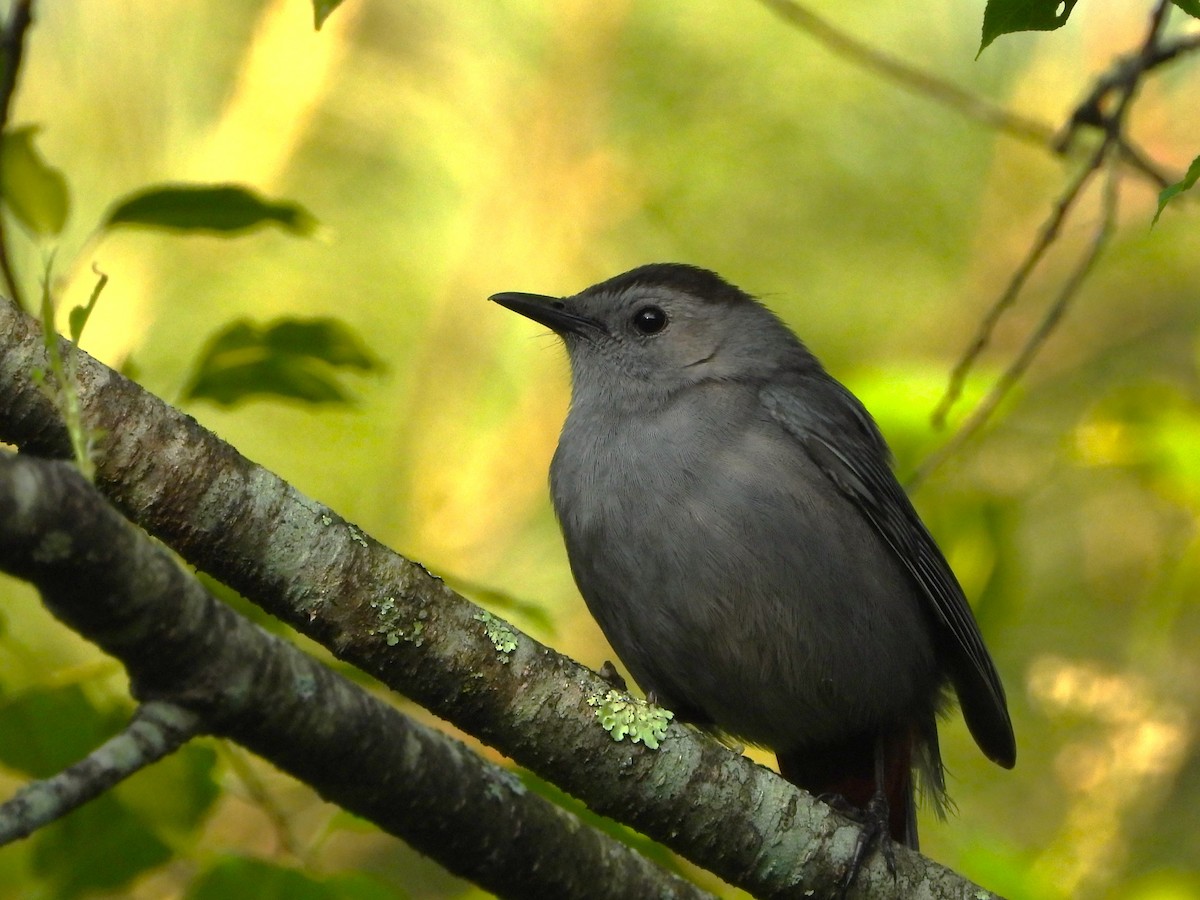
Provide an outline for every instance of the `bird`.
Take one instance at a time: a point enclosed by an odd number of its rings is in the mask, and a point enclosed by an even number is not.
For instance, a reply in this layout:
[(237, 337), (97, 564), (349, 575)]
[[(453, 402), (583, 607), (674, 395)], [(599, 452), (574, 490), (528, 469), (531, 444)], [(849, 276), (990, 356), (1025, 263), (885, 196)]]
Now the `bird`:
[(873, 840), (917, 847), (916, 796), (918, 792), (943, 816), (948, 797), (936, 726), (956, 697), (967, 727), (985, 757), (1008, 769), (1016, 762), (1016, 744), (1004, 688), (962, 588), (893, 472), (891, 452), (871, 415), (770, 308), (710, 270), (680, 263), (646, 264), (565, 297), (516, 292), (497, 293), (489, 299), (554, 331), (565, 343), (571, 371), (571, 401), (550, 468), (550, 492), (577, 588), (615, 652), (647, 696), (689, 723), (776, 753), (780, 775), (810, 793), (857, 812), (864, 824), (850, 878)]

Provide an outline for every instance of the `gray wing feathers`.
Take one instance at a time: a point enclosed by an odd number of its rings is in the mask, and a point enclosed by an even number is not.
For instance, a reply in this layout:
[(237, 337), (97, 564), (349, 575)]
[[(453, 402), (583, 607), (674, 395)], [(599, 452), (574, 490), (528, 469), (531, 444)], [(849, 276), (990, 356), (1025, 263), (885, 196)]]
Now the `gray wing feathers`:
[[(890, 456), (877, 426), (849, 391), (823, 373), (806, 373), (762, 388), (759, 398), (772, 417), (801, 444), (821, 470), (857, 507), (916, 581), (945, 634), (938, 644), (945, 657), (968, 728), (984, 753), (1000, 765), (1010, 768), (1015, 762), (1015, 743), (1002, 684), (984, 645), (971, 609), (951, 569), (890, 469)], [(825, 396), (825, 402), (813, 403), (816, 394)]]

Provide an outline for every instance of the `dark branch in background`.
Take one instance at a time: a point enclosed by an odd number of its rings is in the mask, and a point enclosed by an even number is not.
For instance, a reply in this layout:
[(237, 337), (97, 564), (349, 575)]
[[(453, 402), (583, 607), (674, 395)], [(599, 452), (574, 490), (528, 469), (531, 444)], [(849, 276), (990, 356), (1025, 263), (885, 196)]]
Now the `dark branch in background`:
[[(53, 777), (27, 784), (11, 799), (0, 805), (0, 846), (30, 835), (36, 830), (60, 818), (98, 796), (126, 778), (173, 752), (200, 733), (200, 719), (191, 712), (171, 703), (151, 702), (139, 707), (129, 726), (79, 762)], [(0, 494), (4, 489), (4, 476), (0, 475)]]
[[(1146, 73), (1186, 51), (1200, 46), (1197, 40), (1178, 41), (1165, 50), (1159, 44), (1170, 3), (1160, 0), (1152, 13), (1147, 33), (1138, 52), (1120, 60), (1076, 111), (1070, 127), (1072, 131), (1084, 125), (1099, 128), (1104, 136), (1085, 166), (1059, 198), (1052, 213), (1003, 292), (986, 315), (969, 348), (953, 369), (948, 386), (933, 415), (935, 425), (942, 425), (953, 404), (959, 399), (967, 376), (990, 341), (1000, 317), (1011, 307), (1034, 269), (1057, 238), (1062, 223), (1091, 179), (1108, 162), (1108, 172), (1100, 220), (1084, 253), (1039, 324), (992, 388), (944, 445), (924, 460), (906, 482), (910, 489), (921, 483), (986, 424), (1049, 338), (1078, 293), (1110, 239), (1118, 213), (1117, 162), (1125, 150), (1124, 127), (1129, 109)], [(1104, 112), (1105, 101), (1115, 93), (1116, 97), (1112, 112)]]
[[(1186, 54), (1200, 49), (1200, 34), (1193, 34), (1162, 45), (1143, 46), (1140, 51), (1117, 58), (1107, 72), (1098, 77), (1087, 96), (1075, 109), (1062, 136), (1055, 141), (1056, 149), (1066, 153), (1080, 129), (1090, 127), (1106, 129), (1111, 115), (1104, 112), (1113, 94), (1126, 94), (1149, 72)], [(1169, 182), (1163, 181), (1162, 188)]]
[[(697, 898), (710, 896), (532, 792), (512, 774), (484, 760), (461, 743), (417, 723), (281, 639), (266, 633), (216, 600), (162, 548), (121, 517), (74, 468), (65, 463), (0, 452), (0, 568), (33, 582), (56, 617), (125, 663), (134, 692), (156, 718), (134, 736), (113, 739), (104, 749), (106, 764), (91, 757), (54, 779), (60, 787), (70, 783), (76, 801), (89, 799), (148, 762), (171, 751), (200, 730), (233, 739), (315, 788), (324, 798), (374, 822), (434, 858), (451, 871), (504, 896), (620, 898), (631, 896)], [(139, 764), (107, 765), (113, 753), (162, 726), (164, 714), (174, 732), (138, 751)], [(50, 786), (41, 782), (9, 802), (14, 808), (46, 796)]]
[[(249, 461), (187, 417), (79, 351), (79, 390), (86, 426), (101, 436), (95, 482), (122, 510), (186, 558), (359, 668), (401, 692), (612, 818), (622, 821), (759, 897), (826, 896), (835, 892), (854, 851), (860, 828), (763, 768), (684, 726), (671, 723), (658, 751), (615, 741), (601, 728), (590, 701), (606, 696), (611, 687), (593, 673), (534, 641), (455, 594), (418, 565), (391, 552), (327, 509)], [(47, 364), (37, 323), (13, 305), (0, 303), (0, 438), (28, 450), (63, 456), (69, 444), (51, 401), (29, 375)], [(878, 854), (861, 872), (855, 895), (962, 897), (979, 890), (953, 872), (904, 848), (897, 848), (895, 880)], [(326, 716), (302, 726), (323, 733)]]
[[(11, 102), (16, 89), (24, 48), (25, 36), (32, 22), (32, 0), (15, 0), (9, 20), (0, 33), (0, 135), (7, 131)], [(0, 214), (0, 277), (3, 277), (6, 289), (13, 301), (22, 306), (20, 288), (12, 266), (8, 247), (7, 232), (2, 214)]]
[(1200, 50), (1200, 34), (1189, 35), (1165, 44), (1159, 44), (1166, 8), (1161, 3), (1155, 10), (1151, 20), (1158, 23), (1152, 29), (1149, 43), (1145, 43), (1137, 52), (1117, 58), (1105, 73), (1098, 77), (1085, 99), (1077, 105), (1061, 134), (1054, 140), (1053, 148), (1063, 154), (1073, 151), (1079, 131), (1094, 128), (1106, 132), (1117, 145), (1122, 159), (1149, 177), (1160, 190), (1175, 182), (1179, 178), (1166, 175), (1133, 144), (1122, 130), (1112, 133), (1111, 122), (1124, 119), (1125, 109), (1118, 114), (1105, 112), (1105, 107), (1111, 105), (1111, 97), (1116, 94), (1118, 107), (1127, 106), (1126, 98), (1134, 94), (1143, 77), (1152, 71), (1185, 55)]

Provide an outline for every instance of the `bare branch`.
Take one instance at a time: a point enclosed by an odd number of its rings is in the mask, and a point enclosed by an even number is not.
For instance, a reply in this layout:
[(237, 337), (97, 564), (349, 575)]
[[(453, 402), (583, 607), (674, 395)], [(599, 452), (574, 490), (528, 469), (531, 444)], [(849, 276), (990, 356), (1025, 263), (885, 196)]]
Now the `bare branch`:
[(1002, 313), (1012, 305), (1025, 282), (1058, 235), (1060, 227), (1088, 180), (1107, 160), (1109, 168), (1103, 198), (1101, 219), (1084, 253), (1044, 317), (1015, 358), (982, 401), (947, 442), (923, 461), (906, 481), (910, 489), (918, 485), (986, 424), (1008, 393), (1031, 364), (1065, 314), (1111, 237), (1118, 211), (1117, 161), (1124, 153), (1123, 139), (1125, 119), (1145, 73), (1152, 62), (1160, 57), (1158, 45), (1170, 0), (1160, 0), (1152, 13), (1149, 28), (1139, 50), (1120, 67), (1124, 77), (1113, 84), (1119, 98), (1111, 114), (1095, 108), (1104, 137), (1087, 164), (1063, 194), (1041, 233), (1004, 291), (989, 312), (970, 347), (952, 372), (949, 387), (934, 412), (934, 424), (941, 424), (961, 391), (965, 378), (987, 344)]
[[(619, 900), (630, 895), (700, 898), (708, 895), (529, 790), (511, 773), (482, 759), (461, 743), (417, 723), (281, 639), (258, 628), (210, 596), (172, 556), (125, 520), (68, 464), (0, 452), (0, 568), (33, 581), (53, 614), (126, 664), (136, 694), (162, 712), (170, 711), (179, 731), (139, 757), (165, 752), (200, 729), (237, 741), (313, 787), (327, 799), (375, 823), (433, 857), (450, 870), (504, 896), (566, 896)], [(87, 783), (88, 793), (97, 794), (98, 777)]]
[(1190, 35), (1160, 47), (1156, 42), (1166, 15), (1156, 11), (1154, 38), (1133, 53), (1117, 57), (1107, 71), (1098, 77), (1086, 97), (1077, 105), (1070, 118), (1064, 134), (1056, 140), (1056, 145), (1064, 152), (1074, 138), (1078, 129), (1087, 127), (1106, 128), (1111, 115), (1104, 111), (1114, 93), (1120, 98), (1128, 94), (1151, 71), (1182, 56), (1200, 49), (1200, 34)]
[[(966, 90), (943, 78), (883, 52), (841, 30), (794, 0), (759, 0), (786, 21), (821, 43), (829, 50), (863, 69), (880, 75), (904, 89), (929, 99), (1011, 137), (1049, 150), (1058, 155), (1084, 153), (1067, 136), (1071, 129), (1061, 131), (1041, 121), (1012, 112), (987, 98)], [(1123, 140), (1122, 160), (1135, 171), (1161, 188), (1177, 180), (1166, 173), (1130, 142)], [(1161, 54), (1163, 59), (1156, 58), (1151, 68), (1195, 49), (1193, 39), (1182, 39)]]
[[(456, 595), (417, 564), (399, 557), (329, 510), (247, 460), (186, 416), (79, 352), (79, 379), (85, 422), (103, 436), (97, 467), (97, 485), (132, 516), (188, 559), (334, 652), (588, 803), (595, 810), (631, 825), (727, 880), (763, 897), (820, 896), (835, 892), (856, 845), (859, 827), (765, 769), (685, 726), (672, 722), (658, 752), (614, 741), (601, 727), (588, 700), (608, 694), (608, 683)], [(53, 407), (28, 374), (46, 362), (36, 323), (13, 305), (0, 306), (0, 440), (61, 455), (68, 444)], [(855, 892), (958, 897), (980, 889), (916, 853), (897, 847), (895, 878), (877, 854), (862, 871)], [(324, 718), (310, 727), (327, 728)]]
[(0, 847), (29, 835), (36, 830), (62, 817), (108, 790), (116, 784), (173, 752), (200, 732), (199, 718), (189, 711), (170, 703), (152, 701), (139, 707), (129, 725), (82, 760), (50, 778), (33, 782), (23, 787), (14, 797), (0, 805)]
[(834, 26), (794, 0), (759, 0), (786, 21), (810, 35), (832, 52), (869, 71), (875, 72), (909, 91), (929, 98), (962, 114), (1018, 139), (1044, 147), (1052, 143), (1055, 133), (1053, 128), (1037, 120), (1010, 112), (992, 101), (964, 89), (944, 79), (876, 49)]
[(988, 346), (995, 329), (1003, 315), (1014, 303), (1029, 278), (1046, 253), (1058, 238), (1062, 225), (1084, 188), (1101, 165), (1108, 152), (1108, 144), (1101, 144), (1056, 202), (1050, 215), (1043, 224), (1035, 240), (1014, 272), (1005, 288), (986, 313), (967, 350), (952, 370), (947, 389), (931, 416), (934, 427), (942, 427), (948, 414), (961, 395), (967, 377), (979, 357)]
[(1119, 178), (1115, 162), (1110, 160), (1105, 186), (1102, 217), (1091, 238), (1087, 250), (1061, 288), (1055, 300), (1016, 357), (998, 379), (989, 392), (947, 442), (928, 456), (905, 482), (910, 491), (928, 478), (938, 467), (951, 457), (985, 425), (1032, 363), (1076, 297), (1110, 239), (1115, 223), (1118, 204), (1117, 184)]

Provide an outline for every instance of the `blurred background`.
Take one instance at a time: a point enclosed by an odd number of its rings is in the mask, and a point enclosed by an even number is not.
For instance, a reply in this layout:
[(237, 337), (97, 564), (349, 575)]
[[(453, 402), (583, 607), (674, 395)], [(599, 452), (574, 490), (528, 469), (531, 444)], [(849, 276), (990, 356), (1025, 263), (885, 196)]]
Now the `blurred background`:
[[(837, 58), (755, 0), (710, 4), (505, 0), (484, 4), (348, 0), (317, 33), (304, 0), (127, 0), (121, 3), (39, 3), (11, 121), (41, 126), (36, 146), (70, 183), (72, 212), (54, 261), (63, 306), (86, 301), (97, 265), (111, 278), (82, 342), (86, 350), (176, 403), (210, 337), (236, 318), (335, 317), (354, 330), (385, 369), (345, 378), (353, 404), (321, 406), (257, 399), (229, 408), (195, 400), (184, 408), (244, 453), (552, 646), (594, 668), (612, 656), (574, 589), (546, 493), (547, 469), (570, 392), (564, 351), (543, 329), (485, 301), (498, 290), (567, 294), (646, 261), (685, 261), (713, 269), (768, 302), (874, 413), (908, 474), (950, 436), (929, 423), (949, 373), (1078, 165), (981, 125)], [(957, 814), (944, 822), (922, 814), (922, 850), (1010, 898), (1200, 898), (1200, 562), (1196, 526), (1200, 503), (1199, 262), (1194, 204), (1172, 206), (1151, 231), (1157, 189), (1125, 177), (1115, 240), (1030, 372), (990, 426), (924, 482), (914, 499), (963, 582), (1007, 686), (1020, 752), (1010, 773), (985, 761), (955, 714), (941, 732)], [(0, 897), (205, 897), (298, 878), (341, 896), (471, 897), (482, 894), (247, 755), (211, 742), (194, 746), (28, 841), (0, 850)], [(1079, 5), (1062, 31), (1001, 38), (976, 60), (983, 5), (924, 0), (900, 5), (820, 2), (812, 7), (861, 40), (1057, 128), (1100, 73), (1142, 38), (1150, 6), (1101, 0)], [(129, 713), (122, 669), (56, 623), (22, 584), (0, 580), (0, 795), (85, 753)], [(267, 229), (234, 240), (128, 229), (94, 240), (93, 229), (118, 196), (161, 181), (235, 182), (303, 204), (321, 223), (311, 240)], [(952, 430), (1027, 339), (1095, 230), (1101, 210), (1094, 190), (1080, 202), (1045, 264), (1002, 324), (950, 420)], [(1194, 61), (1152, 76), (1134, 105), (1130, 132), (1159, 163), (1180, 174), (1200, 149)], [(26, 296), (35, 296), (46, 247), (13, 239)], [(724, 897), (742, 896), (685, 863), (672, 863)]]

